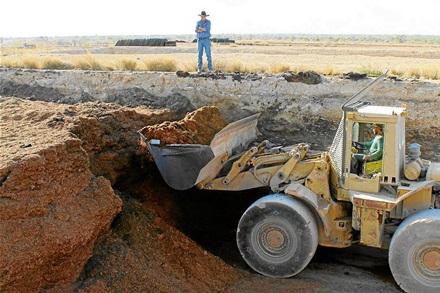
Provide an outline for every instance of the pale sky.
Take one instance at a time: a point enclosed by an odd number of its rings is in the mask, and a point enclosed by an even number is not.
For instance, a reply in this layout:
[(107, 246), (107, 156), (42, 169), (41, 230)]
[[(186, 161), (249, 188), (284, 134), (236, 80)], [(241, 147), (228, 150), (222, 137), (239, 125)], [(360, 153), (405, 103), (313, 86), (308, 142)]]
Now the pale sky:
[(350, 0), (312, 0), (308, 1), (280, 0), (216, 0), (158, 0), (154, 1), (120, 0), (103, 0), (99, 1), (87, 0), (1, 0), (0, 5), (0, 37), (50, 36), (93, 35), (144, 35), (189, 34), (194, 32), (195, 23), (201, 10), (206, 10), (211, 16), (213, 34), (282, 33), (326, 34), (411, 34), (440, 35), (440, 0), (368, 0), (364, 1)]

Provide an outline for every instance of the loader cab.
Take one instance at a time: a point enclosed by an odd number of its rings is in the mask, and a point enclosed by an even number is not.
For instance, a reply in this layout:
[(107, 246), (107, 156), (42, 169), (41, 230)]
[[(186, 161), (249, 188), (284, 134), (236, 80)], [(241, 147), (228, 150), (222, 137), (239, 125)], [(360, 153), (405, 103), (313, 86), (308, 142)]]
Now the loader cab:
[[(387, 185), (398, 186), (403, 172), (405, 148), (405, 119), (406, 109), (399, 107), (390, 107), (366, 105), (362, 105), (356, 108), (345, 109), (345, 125), (344, 129), (345, 133), (343, 143), (343, 168), (342, 181), (344, 189), (372, 193), (378, 193), (382, 185)], [(370, 146), (373, 141), (382, 147), (382, 154), (374, 152), (375, 156), (370, 156)], [(361, 159), (364, 155), (368, 158), (366, 161)], [(376, 131), (372, 131), (375, 127)], [(377, 129), (381, 129), (380, 133)]]

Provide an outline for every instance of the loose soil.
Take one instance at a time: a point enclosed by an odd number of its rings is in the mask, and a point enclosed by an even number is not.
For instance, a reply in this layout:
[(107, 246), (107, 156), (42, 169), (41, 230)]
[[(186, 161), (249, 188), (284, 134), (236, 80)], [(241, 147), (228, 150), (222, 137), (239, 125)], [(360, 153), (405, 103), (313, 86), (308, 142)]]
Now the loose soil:
[(162, 144), (200, 144), (209, 145), (214, 135), (227, 125), (225, 121), (222, 117), (218, 108), (211, 106), (205, 106), (187, 114), (181, 121), (167, 121), (160, 124), (146, 126), (139, 131), (148, 139), (159, 139)]

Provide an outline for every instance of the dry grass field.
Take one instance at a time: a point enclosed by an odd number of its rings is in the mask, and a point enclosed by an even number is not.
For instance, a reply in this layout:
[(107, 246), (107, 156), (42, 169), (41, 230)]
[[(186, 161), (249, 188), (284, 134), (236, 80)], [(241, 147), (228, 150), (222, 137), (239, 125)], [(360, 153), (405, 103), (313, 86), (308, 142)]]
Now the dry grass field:
[[(246, 72), (277, 73), (289, 71), (315, 70), (325, 75), (336, 75), (346, 72), (353, 71), (366, 73), (371, 76), (376, 76), (388, 68), (392, 75), (407, 78), (415, 78), (435, 80), (440, 80), (440, 47), (439, 43), (419, 42), (412, 43), (353, 41), (348, 40), (336, 41), (327, 40), (319, 41), (257, 40), (240, 40), (233, 44), (225, 45), (213, 44), (213, 56), (215, 69), (226, 72)], [(179, 70), (196, 71), (196, 43), (178, 43), (176, 47), (115, 47), (111, 44), (106, 45), (68, 46), (45, 44), (39, 44), (34, 48), (28, 48), (5, 46), (1, 47), (0, 66), (8, 67), (62, 69), (103, 70), (131, 70), (174, 71)]]

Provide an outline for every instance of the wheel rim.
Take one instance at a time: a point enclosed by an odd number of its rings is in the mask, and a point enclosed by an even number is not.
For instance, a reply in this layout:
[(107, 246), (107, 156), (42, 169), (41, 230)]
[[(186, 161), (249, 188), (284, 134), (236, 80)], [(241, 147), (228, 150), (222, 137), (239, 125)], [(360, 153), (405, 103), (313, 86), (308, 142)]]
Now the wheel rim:
[(297, 238), (291, 226), (281, 219), (266, 219), (265, 221), (256, 225), (252, 231), (251, 236), (252, 245), (255, 251), (259, 256), (261, 258), (271, 263), (281, 263), (290, 259), (295, 253), (297, 249)]
[(409, 254), (410, 268), (413, 275), (418, 281), (426, 285), (435, 287), (440, 286), (440, 241), (433, 243), (425, 243), (417, 246), (413, 248), (411, 253)]

